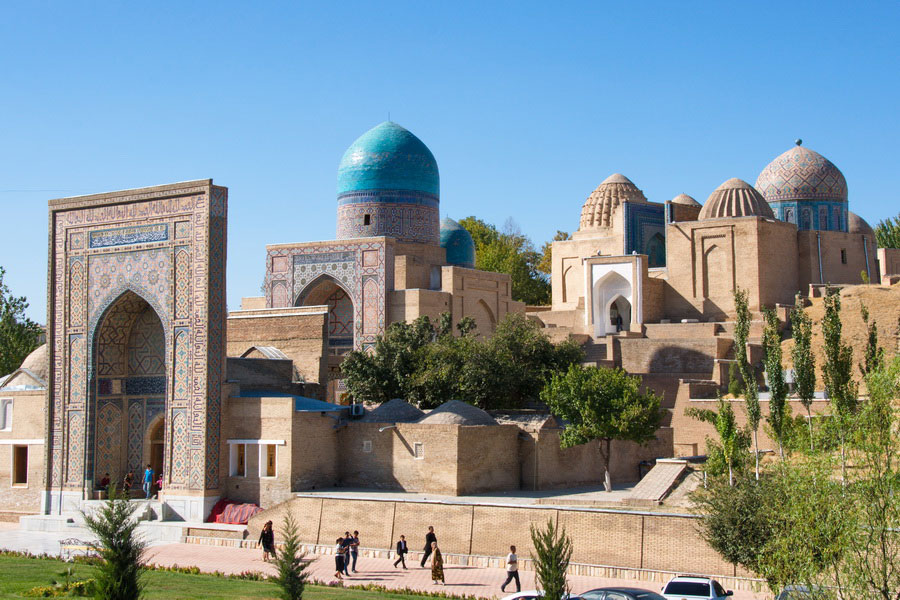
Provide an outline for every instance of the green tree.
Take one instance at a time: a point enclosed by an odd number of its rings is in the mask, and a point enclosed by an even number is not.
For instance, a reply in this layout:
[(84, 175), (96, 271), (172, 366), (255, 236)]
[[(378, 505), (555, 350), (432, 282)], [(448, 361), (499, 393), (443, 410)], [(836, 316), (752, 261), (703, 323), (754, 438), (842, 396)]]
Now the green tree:
[(281, 591), (280, 596), (283, 600), (301, 600), (308, 577), (307, 563), (302, 562), (306, 555), (302, 551), (298, 531), (298, 527), (292, 513), (288, 511), (285, 515), (281, 531), (283, 539), (283, 544), (274, 561), (277, 571), (277, 575), (271, 579), (277, 584)]
[(769, 413), (767, 420), (777, 442), (781, 459), (784, 460), (784, 442), (790, 416), (788, 407), (786, 402), (787, 390), (784, 378), (782, 359), (780, 322), (775, 312), (770, 309), (764, 309), (764, 315), (765, 323), (763, 337), (763, 346), (770, 398), (769, 405)]
[(734, 301), (736, 313), (736, 318), (734, 332), (734, 341), (735, 355), (738, 367), (743, 383), (742, 394), (744, 398), (748, 419), (748, 423), (753, 437), (755, 460), (755, 477), (759, 479), (759, 453), (758, 436), (759, 426), (762, 416), (758, 394), (758, 387), (754, 371), (748, 360), (747, 347), (749, 336), (751, 317), (749, 308), (747, 291), (737, 288), (734, 292)]
[(512, 299), (531, 305), (544, 305), (550, 302), (550, 283), (546, 275), (537, 268), (542, 256), (535, 249), (531, 240), (520, 231), (514, 223), (509, 222), (502, 233), (494, 226), (470, 215), (459, 222), (472, 236), (476, 247), (476, 268), (483, 270), (510, 274)]
[(5, 269), (0, 266), (0, 375), (9, 374), (18, 368), (24, 360), (37, 346), (42, 330), (38, 324), (25, 317), (25, 310), (29, 305), (25, 297), (15, 297), (4, 282)]
[(118, 494), (114, 485), (109, 485), (109, 498), (95, 515), (84, 513), (85, 526), (97, 537), (94, 547), (102, 559), (95, 572), (95, 597), (99, 600), (134, 600), (141, 597), (144, 586), (142, 560), (147, 544), (137, 533), (138, 520), (132, 517), (137, 505), (130, 504), (127, 498)]
[(546, 528), (537, 528), (533, 525), (530, 526), (531, 537), (534, 550), (532, 557), (534, 564), (536, 584), (538, 589), (543, 591), (543, 598), (547, 600), (563, 600), (569, 592), (566, 576), (573, 549), (570, 538), (566, 535), (565, 528), (559, 529), (554, 525), (553, 519), (549, 519)]
[(889, 217), (884, 220), (879, 222), (874, 229), (877, 246), (883, 248), (900, 248), (900, 213), (896, 217), (892, 218)]
[(710, 424), (715, 428), (719, 439), (715, 440), (707, 438), (708, 455), (707, 470), (715, 475), (722, 471), (727, 472), (729, 486), (734, 486), (736, 469), (742, 467), (750, 445), (750, 437), (745, 429), (738, 427), (731, 402), (719, 397), (717, 410), (690, 408), (685, 411), (686, 415)]
[(884, 349), (879, 347), (878, 342), (878, 335), (877, 324), (873, 319), (870, 323), (870, 314), (865, 304), (861, 303), (861, 315), (867, 330), (867, 342), (864, 354), (864, 361), (858, 365), (861, 373), (864, 377), (882, 367), (884, 363)]
[(544, 243), (541, 253), (541, 257), (537, 267), (540, 272), (550, 275), (552, 271), (552, 242), (557, 241), (562, 241), (571, 240), (571, 235), (567, 232), (559, 230), (558, 229), (552, 240)]
[(611, 443), (614, 439), (644, 444), (654, 439), (661, 419), (660, 400), (652, 391), (641, 391), (641, 378), (626, 374), (624, 370), (571, 365), (565, 373), (554, 374), (541, 394), (541, 398), (549, 407), (552, 413), (567, 422), (560, 436), (561, 447), (565, 448), (598, 440), (604, 468), (604, 486), (607, 492), (612, 489), (609, 470), (611, 455)]
[(839, 290), (827, 290), (824, 301), (825, 313), (822, 324), (823, 332), (825, 361), (823, 367), (823, 378), (832, 408), (832, 418), (836, 421), (840, 441), (841, 467), (841, 481), (846, 482), (846, 447), (848, 438), (858, 406), (857, 384), (853, 381), (852, 350), (850, 346), (844, 344), (841, 337), (842, 325), (840, 316), (841, 306)]
[(814, 452), (813, 423), (811, 413), (811, 406), (814, 398), (816, 381), (815, 362), (815, 357), (812, 351), (812, 321), (801, 305), (799, 299), (791, 313), (791, 321), (792, 335), (794, 343), (792, 349), (792, 361), (794, 373), (794, 381), (796, 393), (801, 403), (806, 410), (809, 429), (810, 449)]

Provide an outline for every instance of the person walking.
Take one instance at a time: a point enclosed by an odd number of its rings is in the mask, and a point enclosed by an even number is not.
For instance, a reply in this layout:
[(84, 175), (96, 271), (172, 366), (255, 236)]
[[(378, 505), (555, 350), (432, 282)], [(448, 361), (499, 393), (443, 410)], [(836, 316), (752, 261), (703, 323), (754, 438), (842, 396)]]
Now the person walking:
[(343, 573), (348, 576), (350, 575), (349, 571), (350, 555), (350, 548), (352, 544), (352, 539), (349, 531), (345, 532), (345, 533), (341, 543), (343, 547)]
[(501, 592), (506, 592), (505, 587), (514, 580), (516, 585), (516, 593), (521, 591), (520, 581), (518, 571), (518, 563), (515, 545), (510, 545), (510, 552), (506, 558), (506, 565), (507, 577), (505, 581), (501, 586)]
[(405, 556), (408, 552), (407, 542), (404, 535), (401, 535), (396, 545), (396, 553), (398, 558), (393, 564), (394, 568), (397, 568), (398, 563), (402, 563), (404, 571), (407, 567), (405, 561)]
[(148, 463), (143, 476), (143, 490), (145, 493), (145, 499), (150, 499), (153, 482), (154, 478), (153, 477), (154, 473), (152, 467)]
[(344, 552), (345, 554), (344, 538), (338, 537), (335, 544), (335, 567), (336, 569), (335, 576), (338, 580), (342, 580), (343, 578), (342, 574), (344, 570)]
[(423, 556), (421, 562), (421, 568), (425, 568), (426, 562), (433, 550), (434, 545), (436, 545), (437, 541), (433, 526), (428, 526), (428, 532), (425, 538), (425, 546), (423, 552)]
[(265, 523), (262, 529), (258, 542), (263, 550), (263, 558), (264, 562), (268, 562), (269, 555), (271, 552), (273, 560), (275, 557), (274, 534), (273, 527), (273, 522), (270, 520)]
[(439, 549), (436, 541), (432, 543), (431, 551), (432, 549), (432, 560), (431, 571), (433, 582), (436, 584), (445, 585), (442, 555)]
[(357, 573), (356, 567), (360, 542), (359, 539), (359, 531), (354, 530), (349, 547), (350, 551), (351, 565), (351, 569), (353, 573)]

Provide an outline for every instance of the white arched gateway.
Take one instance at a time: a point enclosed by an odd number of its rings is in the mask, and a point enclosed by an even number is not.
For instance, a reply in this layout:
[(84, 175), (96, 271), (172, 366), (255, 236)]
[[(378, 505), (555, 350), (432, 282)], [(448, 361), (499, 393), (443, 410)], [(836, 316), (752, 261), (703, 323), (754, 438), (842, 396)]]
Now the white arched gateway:
[(594, 337), (601, 337), (620, 331), (629, 331), (642, 322), (641, 307), (641, 285), (642, 261), (647, 259), (642, 255), (614, 257), (592, 257), (585, 259), (585, 281), (589, 283), (585, 289), (586, 307), (590, 307), (585, 313), (586, 325)]

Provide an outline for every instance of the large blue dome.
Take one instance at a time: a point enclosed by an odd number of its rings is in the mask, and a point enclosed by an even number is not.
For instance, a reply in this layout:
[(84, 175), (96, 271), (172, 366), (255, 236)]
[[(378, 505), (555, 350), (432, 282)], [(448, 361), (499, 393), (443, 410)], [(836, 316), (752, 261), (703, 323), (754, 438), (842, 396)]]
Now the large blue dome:
[(338, 195), (367, 190), (400, 190), (420, 192), (439, 197), (439, 175), (437, 163), (432, 153), (420, 139), (403, 127), (391, 121), (386, 121), (369, 130), (357, 139), (346, 151), (339, 165), (337, 189)]
[(475, 268), (475, 245), (473, 239), (467, 230), (454, 220), (449, 218), (443, 218), (440, 223), (440, 244), (446, 251), (446, 259), (449, 264), (469, 268)]

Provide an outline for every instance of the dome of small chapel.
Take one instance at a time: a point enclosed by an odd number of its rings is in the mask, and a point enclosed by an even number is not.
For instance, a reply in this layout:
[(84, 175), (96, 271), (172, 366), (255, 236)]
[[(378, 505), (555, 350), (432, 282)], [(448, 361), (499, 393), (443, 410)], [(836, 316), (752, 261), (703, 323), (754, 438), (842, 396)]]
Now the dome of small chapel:
[(698, 215), (699, 220), (715, 218), (728, 218), (754, 216), (764, 217), (774, 219), (775, 215), (763, 196), (747, 182), (737, 178), (732, 178), (720, 185), (709, 197)]
[(615, 173), (604, 180), (590, 195), (585, 202), (582, 209), (579, 231), (610, 227), (612, 223), (612, 216), (624, 202), (648, 203), (644, 193), (629, 179), (620, 173)]

